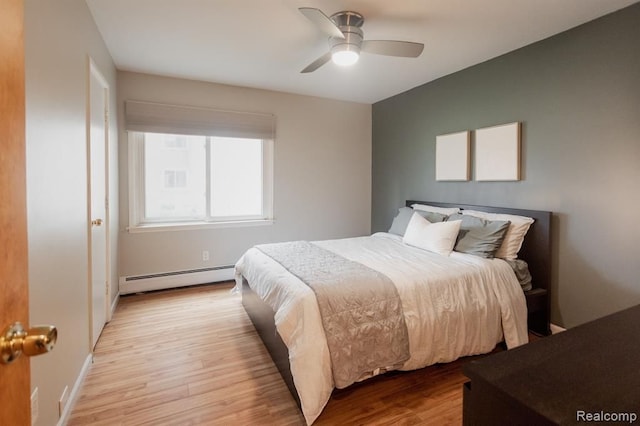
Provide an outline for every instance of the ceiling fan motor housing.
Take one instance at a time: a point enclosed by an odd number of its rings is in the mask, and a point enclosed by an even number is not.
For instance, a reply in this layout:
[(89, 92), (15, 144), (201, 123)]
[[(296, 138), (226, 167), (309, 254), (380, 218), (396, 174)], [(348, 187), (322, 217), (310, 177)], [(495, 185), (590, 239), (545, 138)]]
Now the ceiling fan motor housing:
[(353, 51), (359, 54), (363, 38), (363, 32), (361, 28), (364, 22), (364, 17), (356, 12), (348, 11), (344, 11), (333, 14), (330, 18), (342, 32), (345, 38), (331, 37), (329, 39), (332, 53), (339, 51)]

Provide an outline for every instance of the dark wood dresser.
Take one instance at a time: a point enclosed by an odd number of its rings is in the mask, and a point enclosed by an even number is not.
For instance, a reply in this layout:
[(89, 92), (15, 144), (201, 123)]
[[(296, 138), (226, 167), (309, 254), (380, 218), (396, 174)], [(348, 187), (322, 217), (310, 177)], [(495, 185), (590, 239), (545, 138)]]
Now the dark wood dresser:
[(511, 350), (501, 352), (470, 362), (462, 368), (469, 381), (463, 387), (463, 425), (564, 425), (592, 423), (601, 424), (629, 424), (634, 418), (636, 424), (640, 423), (640, 305)]

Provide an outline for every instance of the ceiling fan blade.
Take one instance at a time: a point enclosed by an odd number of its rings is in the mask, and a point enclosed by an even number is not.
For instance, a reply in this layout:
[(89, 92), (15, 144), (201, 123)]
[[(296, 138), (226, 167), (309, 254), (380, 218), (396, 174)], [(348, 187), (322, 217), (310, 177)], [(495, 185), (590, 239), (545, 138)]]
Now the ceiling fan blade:
[(335, 25), (333, 21), (320, 10), (316, 8), (303, 7), (298, 10), (304, 15), (325, 33), (330, 36), (345, 39), (344, 35), (340, 29)]
[(332, 53), (328, 52), (327, 53), (317, 59), (301, 71), (301, 73), (309, 73), (314, 71), (326, 63), (331, 59), (331, 54)]
[(361, 50), (368, 53), (390, 56), (403, 57), (418, 57), (422, 52), (425, 44), (403, 41), (381, 40), (364, 40), (361, 46)]

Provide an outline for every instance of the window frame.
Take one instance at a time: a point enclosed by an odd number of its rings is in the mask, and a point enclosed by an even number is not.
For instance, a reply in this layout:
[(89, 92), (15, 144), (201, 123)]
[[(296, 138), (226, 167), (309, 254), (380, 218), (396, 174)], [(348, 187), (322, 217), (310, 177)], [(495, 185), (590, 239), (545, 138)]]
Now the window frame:
[(145, 191), (145, 167), (144, 134), (154, 132), (132, 131), (127, 131), (128, 149), (129, 225), (126, 229), (129, 233), (223, 228), (270, 225), (274, 223), (273, 212), (273, 150), (274, 143), (273, 139), (260, 139), (262, 143), (262, 214), (258, 215), (215, 217), (210, 215), (211, 207), (210, 178), (211, 174), (210, 151), (210, 140), (216, 136), (206, 136), (206, 189), (206, 213), (204, 218), (175, 218), (149, 219), (145, 217), (146, 196)]

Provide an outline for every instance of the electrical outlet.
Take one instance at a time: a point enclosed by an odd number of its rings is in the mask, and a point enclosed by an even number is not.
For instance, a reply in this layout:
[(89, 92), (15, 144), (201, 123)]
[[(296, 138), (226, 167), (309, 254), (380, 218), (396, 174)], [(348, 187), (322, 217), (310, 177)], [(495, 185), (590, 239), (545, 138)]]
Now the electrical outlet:
[(65, 386), (65, 387), (63, 391), (59, 400), (59, 417), (62, 417), (62, 415), (67, 404), (69, 396), (68, 393), (68, 386)]
[(209, 251), (205, 250), (203, 251), (202, 252), (202, 260), (205, 261), (209, 261)]
[(39, 412), (38, 391), (38, 387), (36, 387), (31, 395), (31, 425), (35, 425), (37, 421)]

